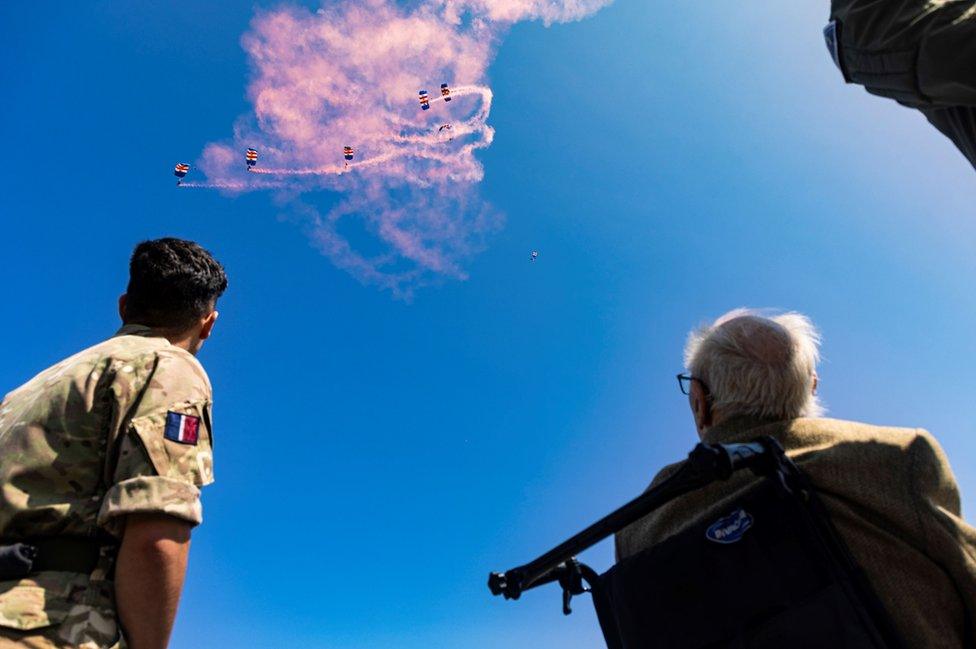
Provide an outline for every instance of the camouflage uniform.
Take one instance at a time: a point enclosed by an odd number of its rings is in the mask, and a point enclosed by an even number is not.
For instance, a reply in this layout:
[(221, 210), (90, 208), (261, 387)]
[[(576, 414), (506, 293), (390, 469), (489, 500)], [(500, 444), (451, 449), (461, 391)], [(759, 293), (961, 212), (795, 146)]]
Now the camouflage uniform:
[[(831, 20), (839, 24), (839, 48), (834, 54), (847, 80), (862, 85), (871, 93), (894, 99), (904, 105), (920, 110), (932, 124), (952, 141), (976, 168), (976, 0), (831, 0)], [(828, 47), (832, 47), (831, 38), (828, 34)]]
[[(211, 387), (204, 369), (192, 355), (139, 325), (126, 325), (114, 337), (56, 364), (7, 396), (0, 405), (0, 539), (5, 543), (42, 537), (103, 539), (95, 568), (90, 574), (48, 571), (33, 573), (20, 580), (0, 582), (0, 647), (78, 648), (125, 647), (116, 617), (112, 577), (117, 544), (123, 529), (125, 515), (133, 513), (164, 513), (197, 525), (202, 519), (199, 488), (212, 482)], [(172, 440), (172, 418), (194, 421), (195, 443)]]

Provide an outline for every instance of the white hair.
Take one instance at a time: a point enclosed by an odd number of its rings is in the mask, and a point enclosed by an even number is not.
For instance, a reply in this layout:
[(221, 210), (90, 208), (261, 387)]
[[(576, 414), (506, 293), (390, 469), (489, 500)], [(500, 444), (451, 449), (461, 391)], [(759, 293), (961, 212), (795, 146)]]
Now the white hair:
[(809, 318), (797, 312), (768, 316), (757, 310), (741, 308), (726, 313), (711, 324), (697, 328), (689, 334), (684, 353), (685, 367), (705, 384), (713, 401), (712, 406), (726, 416), (747, 415), (765, 418), (786, 419), (823, 416), (824, 410), (814, 392), (819, 355), (820, 335)]

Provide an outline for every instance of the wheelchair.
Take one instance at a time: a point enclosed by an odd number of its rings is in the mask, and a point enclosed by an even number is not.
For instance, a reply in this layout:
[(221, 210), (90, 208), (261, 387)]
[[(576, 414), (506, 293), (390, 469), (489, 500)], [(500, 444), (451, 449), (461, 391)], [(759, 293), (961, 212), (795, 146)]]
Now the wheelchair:
[[(490, 573), (488, 584), (492, 594), (515, 600), (526, 591), (555, 581), (562, 588), (564, 613), (569, 615), (572, 597), (590, 592), (608, 649), (799, 649), (828, 647), (842, 649), (901, 649), (906, 647), (875, 592), (834, 527), (809, 478), (788, 458), (776, 439), (765, 437), (741, 444), (698, 444), (674, 475), (535, 560), (503, 572)], [(576, 555), (672, 500), (745, 469), (751, 470), (761, 480), (726, 508), (725, 516), (697, 523), (658, 544), (621, 561), (601, 575), (575, 559)]]

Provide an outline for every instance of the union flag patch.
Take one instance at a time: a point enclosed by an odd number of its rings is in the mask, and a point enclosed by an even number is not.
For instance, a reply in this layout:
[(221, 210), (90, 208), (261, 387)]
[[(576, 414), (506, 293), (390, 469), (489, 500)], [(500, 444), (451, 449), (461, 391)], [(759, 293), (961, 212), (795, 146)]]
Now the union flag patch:
[(166, 423), (164, 433), (165, 438), (179, 443), (191, 445), (197, 445), (198, 439), (200, 418), (195, 416), (170, 411), (167, 412)]

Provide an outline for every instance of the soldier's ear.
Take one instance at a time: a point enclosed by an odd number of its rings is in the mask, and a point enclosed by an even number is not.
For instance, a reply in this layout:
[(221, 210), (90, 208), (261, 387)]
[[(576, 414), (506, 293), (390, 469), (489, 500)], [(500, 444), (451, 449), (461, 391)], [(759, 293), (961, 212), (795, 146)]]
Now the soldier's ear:
[(205, 317), (201, 324), (201, 327), (199, 335), (200, 340), (206, 340), (211, 335), (213, 327), (219, 315), (218, 311), (214, 310), (209, 315)]
[(118, 299), (118, 312), (121, 319), (124, 324), (126, 317), (126, 308), (127, 294), (123, 293)]

